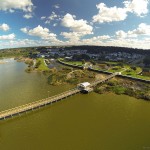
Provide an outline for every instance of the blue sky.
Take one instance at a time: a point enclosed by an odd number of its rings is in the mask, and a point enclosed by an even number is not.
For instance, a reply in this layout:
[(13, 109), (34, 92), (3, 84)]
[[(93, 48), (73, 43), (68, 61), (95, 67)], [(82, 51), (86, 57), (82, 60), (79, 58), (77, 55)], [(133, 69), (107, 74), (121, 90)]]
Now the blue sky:
[(150, 0), (83, 0), (12, 0), (0, 0), (0, 49), (4, 48), (15, 47), (39, 46), (62, 45), (90, 45), (113, 46), (118, 46), (138, 48), (146, 49), (150, 49)]

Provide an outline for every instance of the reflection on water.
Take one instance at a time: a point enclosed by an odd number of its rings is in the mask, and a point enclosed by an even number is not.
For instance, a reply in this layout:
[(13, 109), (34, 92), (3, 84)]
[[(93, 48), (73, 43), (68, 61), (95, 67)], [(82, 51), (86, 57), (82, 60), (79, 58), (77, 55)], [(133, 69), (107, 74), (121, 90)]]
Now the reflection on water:
[(0, 59), (0, 64), (9, 63), (10, 63), (14, 62), (14, 58), (10, 58), (8, 59)]

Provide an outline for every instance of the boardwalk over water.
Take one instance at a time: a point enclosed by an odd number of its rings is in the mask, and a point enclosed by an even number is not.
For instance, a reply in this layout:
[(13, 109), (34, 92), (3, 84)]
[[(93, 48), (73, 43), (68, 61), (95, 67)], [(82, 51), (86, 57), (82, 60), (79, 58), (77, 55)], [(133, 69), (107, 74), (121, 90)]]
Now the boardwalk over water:
[(0, 112), (0, 120), (15, 116), (15, 115), (19, 115), (21, 113), (29, 111), (34, 109), (39, 108), (46, 105), (54, 103), (70, 96), (76, 94), (80, 92), (80, 90), (79, 90), (76, 88), (75, 88), (57, 95), (44, 99), (30, 103), (23, 105), (10, 109)]
[[(57, 102), (63, 99), (76, 94), (81, 92), (80, 91), (78, 88), (73, 88), (75, 89), (72, 89), (68, 91), (64, 92), (54, 96), (46, 98), (46, 99), (39, 100), (34, 102), (23, 105), (10, 109), (3, 111), (0, 112), (0, 120), (6, 120), (4, 119), (9, 118), (20, 114), (28, 111), (32, 111), (33, 110), (47, 105), (50, 104)], [(95, 80), (97, 81), (92, 82), (90, 86), (91, 88), (101, 83), (103, 83), (109, 80), (117, 75), (117, 73), (113, 73), (115, 74), (112, 74), (108, 76), (104, 79), (100, 80)]]

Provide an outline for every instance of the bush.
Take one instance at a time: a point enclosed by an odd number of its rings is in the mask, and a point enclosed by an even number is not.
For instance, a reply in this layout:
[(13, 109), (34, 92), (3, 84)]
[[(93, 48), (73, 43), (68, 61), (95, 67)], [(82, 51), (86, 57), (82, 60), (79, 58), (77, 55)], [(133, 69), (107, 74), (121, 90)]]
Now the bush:
[(41, 61), (37, 61), (36, 66), (35, 64), (35, 68), (37, 68), (41, 65)]
[(130, 68), (135, 71), (138, 69), (134, 66), (131, 66)]
[(116, 86), (118, 84), (117, 81), (108, 81), (108, 85), (111, 86)]
[(125, 90), (125, 94), (129, 95), (130, 96), (137, 97), (138, 94), (136, 94), (138, 93), (133, 90), (134, 89), (128, 88)]
[(118, 95), (123, 94), (124, 94), (126, 90), (124, 87), (118, 86), (114, 86), (116, 87), (112, 87), (109, 89), (115, 93), (116, 94), (120, 94)]
[(99, 88), (95, 88), (94, 90), (96, 93), (103, 94), (105, 91), (103, 87), (97, 87)]
[(79, 83), (78, 79), (74, 78), (66, 80), (66, 82), (71, 84), (75, 84)]

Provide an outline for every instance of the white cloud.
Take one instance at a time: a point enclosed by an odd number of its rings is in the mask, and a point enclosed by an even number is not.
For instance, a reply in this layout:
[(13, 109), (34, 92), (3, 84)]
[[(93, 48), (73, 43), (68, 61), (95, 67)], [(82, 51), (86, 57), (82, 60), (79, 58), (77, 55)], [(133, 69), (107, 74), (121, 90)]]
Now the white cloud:
[(104, 36), (99, 36), (95, 39), (100, 40), (105, 40), (110, 39), (110, 36), (108, 35), (102, 35)]
[(46, 20), (45, 23), (46, 24), (50, 24), (51, 21), (50, 20)]
[(42, 16), (41, 19), (42, 20), (46, 19), (46, 16)]
[(15, 10), (15, 9), (19, 9), (24, 11), (25, 12), (32, 12), (33, 6), (33, 4), (31, 0), (0, 0), (0, 10), (7, 11), (7, 10), (11, 12)]
[(35, 46), (33, 47), (38, 46), (43, 46), (58, 45), (63, 44), (63, 42), (58, 40), (56, 41), (42, 40), (38, 40), (24, 39), (16, 39), (14, 40), (7, 41), (3, 41), (1, 42), (0, 40), (0, 48), (9, 48), (16, 47), (20, 47)]
[(7, 31), (10, 29), (9, 25), (8, 25), (4, 23), (2, 24), (0, 24), (0, 30)]
[(107, 35), (103, 35), (103, 36), (94, 37), (89, 39), (85, 39), (77, 41), (76, 40), (62, 41), (56, 40), (58, 41), (51, 41), (43, 39), (39, 40), (22, 39), (18, 39), (14, 40), (14, 39), (7, 41), (8, 40), (0, 41), (0, 48), (6, 48), (11, 47), (9, 48), (16, 47), (26, 47), (27, 45), (30, 46), (42, 46), (59, 45), (88, 45), (111, 46), (129, 47), (136, 48), (146, 49), (150, 49), (150, 38), (144, 38), (140, 40), (138, 39), (132, 39), (128, 38), (122, 39), (115, 39)]
[(56, 27), (57, 25), (57, 23), (54, 23), (53, 26)]
[(59, 4), (57, 4), (53, 6), (54, 8), (59, 9), (60, 8)]
[(25, 14), (23, 17), (27, 19), (29, 19), (33, 17), (32, 14)]
[(50, 16), (46, 18), (47, 17), (43, 18), (46, 19), (45, 24), (50, 24), (51, 22), (51, 21), (55, 20), (56, 21), (60, 20), (60, 16), (58, 15), (54, 12), (52, 12)]
[(82, 32), (84, 34), (92, 34), (93, 27), (87, 24), (87, 21), (82, 19), (78, 20), (73, 19), (76, 17), (72, 15), (68, 13), (67, 13), (62, 20), (62, 23), (61, 24), (65, 27), (69, 28), (71, 31), (76, 32)]
[(81, 35), (80, 33), (76, 32), (61, 32), (60, 36), (61, 34), (64, 38), (69, 39), (71, 40), (69, 41), (78, 41), (80, 39)]
[(138, 15), (139, 16), (140, 16), (144, 15), (148, 13), (148, 7), (147, 9), (149, 1), (150, 0), (131, 0), (133, 1), (129, 0), (131, 1), (128, 0), (124, 2), (125, 6), (127, 10), (127, 11), (132, 12)]
[(126, 9), (122, 8), (117, 8), (116, 6), (108, 8), (104, 3), (99, 3), (101, 4), (96, 5), (97, 9), (99, 9), (99, 13), (97, 15), (93, 16), (93, 22), (97, 22), (101, 23), (105, 22), (120, 21), (125, 20), (127, 16), (127, 12)]
[(150, 49), (150, 45), (149, 41), (147, 41), (143, 39), (139, 40), (140, 39), (132, 39), (129, 38), (125, 39), (113, 39), (105, 43), (105, 46), (112, 46), (127, 47), (136, 48), (141, 49), (139, 48), (144, 49)]
[(56, 41), (57, 40), (56, 37), (57, 35), (53, 33), (52, 34), (48, 28), (43, 28), (42, 26), (38, 25), (38, 26), (32, 29), (25, 28), (21, 28), (20, 30), (25, 33), (31, 36), (41, 37), (40, 38), (42, 39)]
[(127, 37), (127, 33), (126, 33), (122, 30), (120, 30), (116, 32), (117, 39), (118, 38), (126, 38)]
[(50, 20), (53, 20), (58, 17), (56, 13), (55, 12), (51, 12), (53, 13), (48, 17)]
[(26, 28), (21, 28), (20, 30), (25, 33), (29, 32), (28, 31), (28, 29)]
[(138, 28), (133, 30), (128, 30), (130, 31), (125, 32), (121, 30), (117, 31), (116, 34), (117, 38), (129, 38), (130, 37), (131, 38), (136, 37), (140, 35), (150, 36), (150, 25), (144, 24), (146, 23), (143, 23), (139, 24)]
[(6, 35), (4, 35), (0, 36), (0, 40), (11, 40), (15, 39), (15, 34), (13, 32), (12, 34)]
[(93, 22), (97, 22), (101, 23), (108, 22), (118, 21), (122, 21), (126, 19), (128, 15), (128, 13), (134, 13), (138, 16), (146, 15), (148, 12), (148, 8), (149, 0), (126, 0), (123, 2), (124, 6), (125, 7), (119, 8), (115, 6), (113, 7), (108, 7), (103, 3), (99, 3), (101, 4), (96, 5), (97, 9), (99, 9), (99, 11), (97, 15), (93, 16)]
[(132, 31), (127, 32), (131, 34), (142, 35), (149, 35), (150, 37), (150, 25), (144, 24), (146, 23), (142, 23), (140, 24), (139, 24), (138, 28)]
[(102, 45), (103, 43), (104, 42), (109, 39), (112, 38), (108, 35), (104, 35), (102, 36), (98, 36), (87, 39), (83, 39), (81, 42), (82, 44), (91, 45)]
[(62, 26), (69, 28), (69, 30), (72, 32), (61, 32), (61, 36), (62, 35), (66, 38), (70, 39), (71, 40), (79, 40), (79, 38), (85, 35), (93, 34), (93, 27), (89, 25), (88, 25), (87, 21), (82, 19), (78, 20), (74, 19), (76, 18), (75, 16), (68, 13), (68, 14), (65, 15), (61, 21)]

